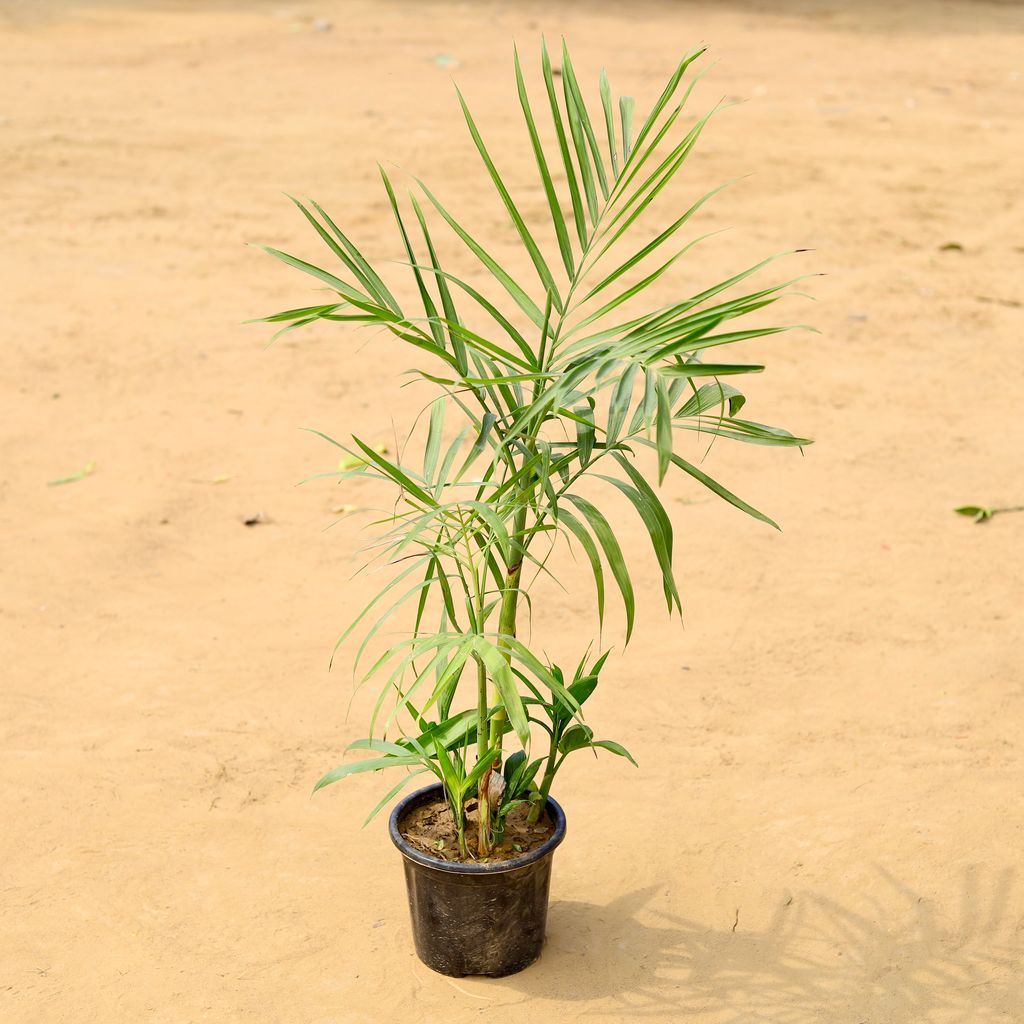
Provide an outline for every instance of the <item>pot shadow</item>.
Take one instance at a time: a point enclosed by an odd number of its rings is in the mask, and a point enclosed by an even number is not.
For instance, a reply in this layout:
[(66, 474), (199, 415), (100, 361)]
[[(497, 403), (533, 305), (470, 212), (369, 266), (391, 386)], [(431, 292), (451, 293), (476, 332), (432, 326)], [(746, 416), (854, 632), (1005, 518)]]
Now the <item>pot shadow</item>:
[(586, 1015), (660, 1018), (670, 1020), (707, 1015), (724, 1024), (866, 1024), (880, 1021), (915, 1024), (932, 1020), (984, 1022), (1018, 1019), (1024, 1014), (1024, 917), (1008, 919), (1015, 870), (1008, 868), (994, 875), (987, 903), (980, 895), (983, 870), (974, 867), (963, 871), (959, 907), (951, 914), (878, 867), (879, 883), (864, 895), (862, 908), (853, 910), (815, 892), (781, 897), (764, 929), (745, 929), (740, 908), (734, 928), (712, 929), (658, 908), (658, 885), (633, 891), (603, 906), (578, 902), (554, 902), (550, 908), (547, 947), (538, 964), (507, 982), (528, 997), (594, 1001)]

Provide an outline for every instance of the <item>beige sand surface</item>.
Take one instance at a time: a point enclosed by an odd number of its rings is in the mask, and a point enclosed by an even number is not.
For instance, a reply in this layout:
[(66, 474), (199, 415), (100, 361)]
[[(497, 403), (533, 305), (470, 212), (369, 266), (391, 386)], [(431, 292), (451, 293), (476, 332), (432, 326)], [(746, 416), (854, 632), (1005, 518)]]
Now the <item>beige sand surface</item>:
[[(0, 277), (2, 292), (0, 479), (0, 1019), (4, 1024), (244, 1022), (314, 1024), (501, 1020), (917, 1024), (1024, 1020), (1024, 754), (1024, 514), (976, 526), (950, 512), (961, 502), (1024, 503), (1021, 144), (1024, 107), (1024, 11), (1010, 3), (410, 3), (52, 5), (0, 3)], [(571, 835), (556, 857), (548, 945), (540, 963), (516, 978), (451, 982), (425, 970), (412, 954), (399, 862), (381, 825), (357, 830), (381, 783), (361, 778), (309, 798), (311, 784), (362, 728), (364, 701), (346, 723), (350, 665), (326, 672), (330, 646), (359, 600), (355, 526), (328, 527), (337, 504), (371, 502), (366, 485), (292, 484), (334, 464), (330, 450), (300, 426), (388, 441), (418, 405), (393, 387), (409, 356), (384, 343), (318, 328), (262, 351), (267, 332), (239, 321), (307, 300), (306, 282), (243, 243), (256, 241), (321, 255), (282, 191), (313, 194), (382, 260), (399, 255), (373, 161), (420, 173), (481, 231), (505, 229), (459, 120), (449, 77), (456, 75), (515, 184), (536, 187), (511, 87), (510, 41), (532, 55), (539, 32), (568, 34), (587, 79), (606, 63), (615, 84), (649, 102), (678, 53), (703, 38), (720, 63), (697, 91), (697, 108), (726, 95), (752, 98), (717, 121), (687, 175), (685, 195), (754, 171), (706, 213), (703, 230), (731, 226), (662, 289), (695, 288), (770, 251), (805, 244), (817, 305), (792, 307), (824, 332), (766, 340), (746, 350), (770, 363), (752, 391), (751, 416), (817, 437), (807, 455), (717, 444), (706, 467), (784, 525), (780, 536), (677, 480), (666, 492), (678, 519), (687, 628), (667, 627), (640, 524), (623, 525), (647, 599), (634, 646), (612, 665), (588, 718), (632, 748), (642, 767), (578, 758), (559, 781)], [(535, 626), (569, 659), (591, 630), (590, 588), (582, 585)], [(95, 471), (72, 485), (46, 486), (91, 464)]]

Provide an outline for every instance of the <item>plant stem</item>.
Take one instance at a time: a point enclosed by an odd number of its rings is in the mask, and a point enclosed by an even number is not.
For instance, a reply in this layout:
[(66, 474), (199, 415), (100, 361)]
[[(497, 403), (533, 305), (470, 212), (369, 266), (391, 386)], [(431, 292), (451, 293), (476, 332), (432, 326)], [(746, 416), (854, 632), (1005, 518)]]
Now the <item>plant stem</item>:
[(483, 661), (477, 658), (477, 740), (478, 760), (484, 756), (488, 748), (487, 722), (489, 706), (488, 702), (486, 669)]
[[(515, 513), (511, 541), (510, 564), (508, 565), (499, 618), (498, 635), (499, 648), (502, 648), (502, 637), (515, 638), (520, 581), (522, 573), (525, 548), (524, 539), (527, 511), (527, 506), (520, 487), (520, 504)], [(490, 746), (500, 749), (507, 715), (503, 707), (496, 712), (491, 722)], [(501, 651), (506, 659), (511, 665), (511, 652), (506, 648)]]
[[(487, 724), (489, 711), (486, 668), (482, 660), (477, 656), (477, 738), (478, 762), (486, 755), (488, 748)], [(484, 856), (490, 853), (491, 845), (490, 812), (487, 790), (490, 773), (488, 769), (478, 785), (478, 833), (477, 846), (479, 855)], [(484, 627), (484, 593), (476, 567), (468, 535), (463, 536), (472, 580), (473, 616), (473, 628), (480, 633)], [(465, 857), (464, 817), (460, 827), (460, 853)], [(460, 516), (460, 524), (464, 524)]]
[[(490, 807), (487, 794), (490, 775), (490, 768), (483, 776), (478, 785), (478, 839), (477, 844), (479, 856), (489, 855), (491, 848)], [(478, 761), (487, 753), (487, 721), (488, 705), (486, 669), (482, 661), (478, 660), (478, 711), (477, 718), (478, 740)]]
[(542, 799), (534, 803), (530, 810), (528, 817), (528, 824), (534, 824), (539, 819), (540, 813), (544, 807), (558, 766), (556, 762), (558, 751), (558, 731), (552, 734), (550, 750), (539, 790)]
[[(516, 637), (516, 618), (525, 547), (524, 538), (526, 525), (527, 507), (522, 488), (518, 488), (519, 504), (515, 511), (511, 541), (510, 561), (507, 567), (499, 617), (498, 636), (499, 650), (502, 646), (502, 637)], [(491, 720), (488, 746), (497, 751), (493, 765), (482, 777), (478, 786), (479, 826), (479, 838), (478, 845), (481, 855), (489, 854), (491, 846), (491, 808), (487, 795), (492, 771), (500, 769), (501, 761), (501, 748), (507, 713), (503, 707), (499, 707)], [(501, 653), (511, 665), (511, 652), (504, 648)], [(481, 701), (486, 701), (485, 687)], [(500, 696), (495, 694), (496, 703), (500, 701)]]

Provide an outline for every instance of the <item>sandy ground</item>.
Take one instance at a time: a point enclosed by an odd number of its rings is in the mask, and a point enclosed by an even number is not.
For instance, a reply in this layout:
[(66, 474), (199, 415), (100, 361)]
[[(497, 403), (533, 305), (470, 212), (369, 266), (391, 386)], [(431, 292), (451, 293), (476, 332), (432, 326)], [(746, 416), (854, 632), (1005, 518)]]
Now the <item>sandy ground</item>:
[[(903, 1024), (1024, 1020), (1024, 881), (1022, 877), (1024, 514), (976, 526), (950, 512), (958, 503), (1024, 503), (1021, 314), (1024, 11), (1011, 4), (575, 4), (325, 3), (314, 7), (244, 4), (0, 5), (3, 344), (0, 452), (0, 801), (0, 1018), (5, 1022), (240, 1022), (334, 1024), (481, 1019)], [(720, 62), (697, 92), (697, 108), (726, 95), (752, 98), (717, 121), (687, 176), (686, 194), (756, 171), (708, 210), (703, 230), (732, 226), (662, 289), (695, 288), (776, 249), (811, 245), (817, 304), (792, 313), (823, 330), (749, 346), (771, 369), (752, 389), (751, 415), (817, 438), (807, 455), (717, 444), (706, 467), (784, 525), (780, 536), (677, 480), (667, 491), (679, 525), (687, 629), (667, 628), (640, 525), (623, 522), (646, 599), (634, 646), (611, 665), (589, 720), (631, 747), (642, 767), (578, 758), (559, 780), (571, 835), (556, 857), (548, 945), (538, 965), (507, 980), (446, 980), (422, 968), (412, 952), (399, 863), (381, 824), (357, 830), (381, 783), (363, 778), (309, 798), (311, 784), (361, 730), (365, 701), (347, 722), (349, 665), (327, 672), (329, 647), (359, 601), (355, 526), (328, 527), (338, 502), (371, 502), (370, 489), (294, 482), (333, 466), (332, 452), (300, 426), (388, 441), (415, 405), (393, 390), (407, 355), (336, 329), (291, 336), (265, 352), (266, 331), (239, 321), (308, 300), (307, 283), (243, 243), (261, 242), (321, 255), (282, 191), (313, 194), (382, 260), (399, 255), (373, 161), (420, 173), (481, 230), (505, 230), (459, 119), (449, 77), (457, 76), (513, 182), (535, 188), (512, 89), (510, 40), (531, 53), (540, 32), (568, 35), (588, 79), (605, 63), (616, 85), (649, 102), (679, 52), (704, 38)], [(549, 606), (543, 626), (568, 661), (592, 630), (588, 586)], [(74, 484), (47, 483), (94, 466)]]

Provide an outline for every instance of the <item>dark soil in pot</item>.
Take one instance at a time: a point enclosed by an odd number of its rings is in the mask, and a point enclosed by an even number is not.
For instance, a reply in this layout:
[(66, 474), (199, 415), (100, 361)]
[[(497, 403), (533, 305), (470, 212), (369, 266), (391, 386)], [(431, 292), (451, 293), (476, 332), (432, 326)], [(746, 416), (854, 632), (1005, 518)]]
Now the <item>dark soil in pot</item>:
[[(433, 785), (408, 796), (395, 807), (390, 819), (390, 835), (403, 857), (416, 951), (422, 962), (437, 972), (451, 976), (483, 975), (503, 976), (522, 970), (538, 958), (543, 944), (553, 852), (565, 836), (565, 816), (558, 804), (550, 798), (540, 824), (546, 836), (530, 835), (531, 848), (506, 859), (469, 863), (445, 859), (402, 836), (404, 832), (424, 836), (423, 842), (430, 845), (429, 833), (416, 827), (430, 820), (435, 831), (441, 828), (444, 820), (436, 805), (444, 802), (440, 785)], [(506, 842), (512, 844), (512, 831), (508, 828)]]
[(440, 797), (428, 802), (420, 803), (408, 810), (399, 822), (400, 834), (405, 841), (428, 856), (451, 862), (474, 863), (490, 863), (510, 860), (543, 846), (555, 833), (555, 823), (545, 810), (535, 824), (528, 823), (530, 808), (524, 804), (513, 808), (506, 817), (504, 837), (487, 858), (474, 857), (477, 841), (478, 815), (476, 801), (468, 803), (466, 835), (469, 857), (464, 861), (459, 854), (457, 833), (452, 813), (444, 799)]

